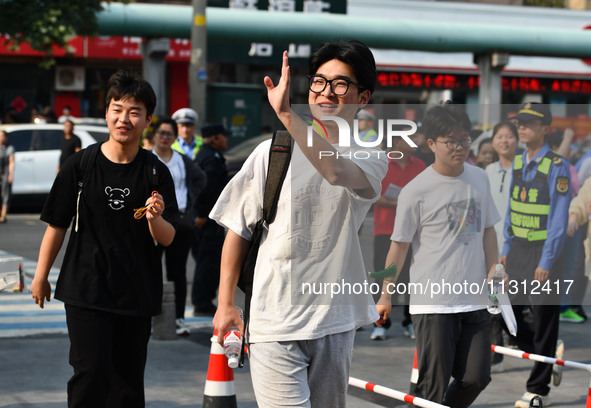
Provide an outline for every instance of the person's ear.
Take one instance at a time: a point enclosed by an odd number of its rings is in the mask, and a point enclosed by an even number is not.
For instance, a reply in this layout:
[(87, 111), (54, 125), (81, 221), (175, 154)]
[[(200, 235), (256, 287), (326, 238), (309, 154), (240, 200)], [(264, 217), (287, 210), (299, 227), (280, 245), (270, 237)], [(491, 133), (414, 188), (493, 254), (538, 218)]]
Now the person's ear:
[(358, 99), (358, 103), (360, 106), (360, 108), (362, 108), (366, 106), (369, 102), (371, 94), (372, 93), (368, 90), (363, 90), (365, 91), (360, 92)]
[(435, 144), (436, 144), (435, 140), (431, 139), (426, 139), (427, 144), (433, 153), (435, 153)]

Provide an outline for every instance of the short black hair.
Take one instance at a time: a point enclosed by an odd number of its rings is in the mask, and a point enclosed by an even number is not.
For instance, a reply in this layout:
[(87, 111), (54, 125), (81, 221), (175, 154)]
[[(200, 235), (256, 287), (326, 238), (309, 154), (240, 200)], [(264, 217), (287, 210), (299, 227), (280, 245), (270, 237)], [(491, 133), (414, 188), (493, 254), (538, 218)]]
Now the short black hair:
[(465, 110), (459, 105), (448, 101), (442, 104), (431, 106), (426, 112), (422, 121), (423, 128), (426, 139), (430, 139), (434, 140), (440, 137), (444, 137), (459, 129), (468, 132), (471, 130), (471, 122)]
[(152, 87), (148, 82), (141, 77), (138, 73), (124, 70), (118, 70), (109, 78), (105, 100), (107, 108), (112, 100), (119, 101), (129, 98), (133, 98), (136, 102), (140, 102), (144, 104), (146, 108), (148, 117), (153, 114), (156, 104), (156, 96)]
[(355, 76), (356, 81), (362, 86), (363, 90), (369, 90), (371, 94), (374, 92), (377, 80), (377, 74), (375, 60), (371, 51), (366, 45), (359, 41), (355, 40), (343, 40), (334, 42), (328, 42), (321, 45), (310, 58), (309, 63), (309, 74), (312, 75), (316, 74), (321, 65), (329, 61), (336, 59), (350, 66)]
[(173, 131), (176, 137), (178, 134), (178, 126), (175, 120), (171, 118), (166, 117), (164, 118), (160, 118), (154, 126), (153, 131), (154, 135), (158, 129), (164, 124), (170, 124), (173, 129)]
[(554, 146), (559, 147), (561, 144), (563, 140), (563, 131), (559, 130), (557, 130), (550, 132), (546, 137), (546, 142), (551, 148)]
[(513, 122), (505, 120), (500, 122), (496, 125), (494, 126), (491, 138), (494, 139), (494, 138), (498, 131), (504, 127), (510, 128), (509, 129), (518, 140), (518, 132), (517, 128)]

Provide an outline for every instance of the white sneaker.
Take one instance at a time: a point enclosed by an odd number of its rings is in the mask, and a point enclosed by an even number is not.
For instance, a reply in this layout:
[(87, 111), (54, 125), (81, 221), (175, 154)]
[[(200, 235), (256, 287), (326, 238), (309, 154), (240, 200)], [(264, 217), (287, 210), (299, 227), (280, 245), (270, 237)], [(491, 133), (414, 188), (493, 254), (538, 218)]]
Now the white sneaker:
[(371, 340), (386, 340), (386, 329), (382, 327), (375, 327), (370, 337)]
[[(516, 401), (515, 403), (515, 407), (518, 408), (529, 408), (531, 400), (536, 396), (540, 398), (542, 402), (542, 406), (545, 408), (551, 406), (551, 402), (548, 396), (543, 396), (538, 394), (527, 392), (525, 392), (521, 399)], [(540, 405), (533, 405), (534, 407)]]
[(504, 372), (504, 366), (502, 360), (501, 362), (494, 364), (491, 365), (491, 373), (500, 373)]
[(410, 339), (414, 339), (416, 338), (414, 328), (411, 322), (406, 326), (404, 326), (404, 335), (410, 338)]
[(189, 327), (188, 327), (185, 322), (183, 318), (179, 318), (175, 320), (176, 328), (176, 334), (179, 335), (189, 335), (190, 333)]
[[(561, 382), (562, 376), (563, 366), (555, 364), (553, 365), (552, 380), (554, 386), (559, 386)], [(555, 358), (560, 360), (564, 360), (564, 342), (560, 339), (558, 339), (557, 344)]]

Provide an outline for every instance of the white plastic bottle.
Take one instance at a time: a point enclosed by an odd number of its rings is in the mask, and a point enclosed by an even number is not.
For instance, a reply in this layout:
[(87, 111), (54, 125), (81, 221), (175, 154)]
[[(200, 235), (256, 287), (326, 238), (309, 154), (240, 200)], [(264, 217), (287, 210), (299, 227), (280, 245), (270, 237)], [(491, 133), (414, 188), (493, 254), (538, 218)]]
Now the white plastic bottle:
[[(234, 368), (238, 367), (241, 352), (242, 344), (242, 336), (240, 331), (238, 327), (234, 326), (224, 335), (224, 342), (223, 346), (225, 355), (228, 360), (228, 365), (230, 368)], [(242, 319), (243, 313), (241, 307), (237, 307)]]
[(495, 267), (495, 271), (492, 278), (492, 283), (488, 297), (488, 303), (487, 308), (488, 312), (494, 315), (501, 313), (501, 309), (499, 303), (497, 295), (498, 295), (501, 285), (504, 279), (504, 268), (502, 264), (497, 264)]

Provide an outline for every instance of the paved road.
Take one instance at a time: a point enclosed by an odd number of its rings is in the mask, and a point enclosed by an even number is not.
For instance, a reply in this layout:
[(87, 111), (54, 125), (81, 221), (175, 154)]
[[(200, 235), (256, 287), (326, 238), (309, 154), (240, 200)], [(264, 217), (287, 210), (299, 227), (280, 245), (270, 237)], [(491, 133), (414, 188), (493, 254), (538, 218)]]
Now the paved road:
[[(30, 293), (26, 291), (22, 293), (1, 293), (0, 298), (0, 338), (28, 336), (43, 334), (66, 334), (65, 311), (62, 303), (53, 299), (53, 294), (66, 244), (64, 243), (54, 265), (50, 271), (49, 280), (52, 287), (52, 300), (45, 303), (45, 308), (41, 309), (33, 302)], [(23, 258), (23, 267), (26, 277), (27, 289), (35, 273), (39, 247), (46, 224), (38, 220), (38, 215), (19, 215), (9, 215), (10, 221), (0, 227), (0, 258), (18, 256)], [(201, 317), (195, 317), (191, 315), (192, 309), (187, 308), (187, 325), (193, 329), (210, 326), (211, 318)]]
[[(72, 372), (68, 362), (68, 341), (63, 320), (63, 308), (60, 302), (53, 301), (42, 311), (33, 304), (29, 294), (0, 294), (0, 408), (57, 408), (66, 406), (65, 385)], [(191, 335), (171, 341), (151, 341), (146, 372), (146, 394), (148, 407), (168, 408), (183, 407), (202, 407), (203, 391), (208, 365), (212, 328), (208, 318), (195, 319)], [(405, 337), (400, 326), (394, 325), (389, 331), (387, 340), (378, 342), (368, 340), (371, 330), (369, 326), (357, 332), (351, 374), (356, 377), (405, 392), (408, 390), (414, 351), (414, 342)], [(36, 220), (37, 216), (13, 215), (7, 224), (0, 225), (0, 255), (16, 254), (25, 258), (25, 268), (29, 274), (33, 273), (44, 225)], [(491, 383), (475, 402), (474, 407), (512, 407), (515, 401), (524, 391), (525, 382), (532, 362), (507, 356), (505, 363), (506, 372), (493, 375)], [(555, 407), (583, 407), (590, 387), (591, 373), (566, 368), (562, 384), (551, 392)], [(561, 324), (560, 336), (566, 343), (566, 359), (591, 364), (591, 322), (579, 325)], [(405, 404), (366, 391), (350, 388), (347, 405), (352, 408), (397, 407)], [(256, 408), (247, 364), (243, 369), (234, 370), (238, 407)], [(364, 253), (370, 253), (371, 224), (367, 224), (362, 231)], [(402, 313), (401, 308), (395, 308), (393, 314)], [(61, 253), (56, 264), (61, 263)], [(587, 303), (591, 297), (588, 292)]]

